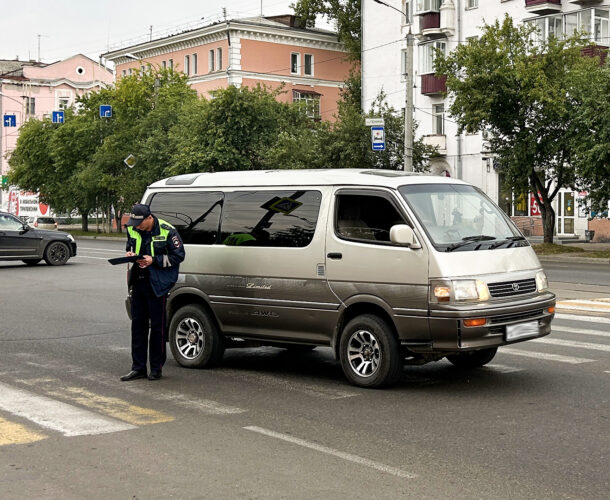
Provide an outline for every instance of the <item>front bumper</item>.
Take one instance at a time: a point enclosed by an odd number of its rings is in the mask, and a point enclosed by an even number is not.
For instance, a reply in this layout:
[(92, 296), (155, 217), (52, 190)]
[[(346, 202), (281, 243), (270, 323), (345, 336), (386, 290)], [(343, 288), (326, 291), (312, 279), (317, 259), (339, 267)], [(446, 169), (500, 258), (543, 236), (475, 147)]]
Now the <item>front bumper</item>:
[[(533, 299), (512, 300), (504, 303), (491, 303), (471, 305), (456, 305), (430, 310), (429, 322), (433, 351), (459, 352), (501, 346), (544, 336), (551, 333), (551, 323), (554, 313), (548, 311), (555, 306), (555, 295), (548, 291)], [(535, 331), (527, 336), (513, 340), (507, 340), (507, 327), (526, 323), (536, 324)], [(484, 326), (470, 327), (464, 326), (464, 320), (471, 318), (487, 318)]]

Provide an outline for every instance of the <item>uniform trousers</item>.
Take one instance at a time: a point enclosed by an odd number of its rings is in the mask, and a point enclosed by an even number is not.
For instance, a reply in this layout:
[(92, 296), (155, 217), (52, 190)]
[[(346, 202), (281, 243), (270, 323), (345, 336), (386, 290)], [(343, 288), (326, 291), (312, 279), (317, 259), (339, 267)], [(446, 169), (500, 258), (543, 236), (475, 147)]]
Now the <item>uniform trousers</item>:
[(166, 295), (158, 297), (153, 293), (148, 276), (134, 279), (132, 290), (131, 310), (132, 314), (131, 334), (132, 346), (132, 370), (147, 373), (147, 350), (149, 355), (150, 367), (150, 372), (160, 372), (166, 360), (165, 317)]

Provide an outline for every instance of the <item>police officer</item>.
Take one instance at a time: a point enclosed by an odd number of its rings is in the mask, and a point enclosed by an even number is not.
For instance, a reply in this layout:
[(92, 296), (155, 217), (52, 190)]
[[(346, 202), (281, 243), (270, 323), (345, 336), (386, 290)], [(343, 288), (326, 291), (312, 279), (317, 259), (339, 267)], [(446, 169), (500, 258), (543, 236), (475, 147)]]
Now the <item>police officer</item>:
[[(123, 382), (147, 377), (151, 380), (159, 380), (162, 375), (162, 368), (166, 359), (165, 320), (165, 310), (167, 294), (177, 280), (180, 263), (184, 260), (185, 254), (183, 243), (176, 229), (170, 224), (152, 215), (149, 206), (137, 203), (133, 207), (127, 225), (127, 256), (136, 256), (140, 257), (132, 267), (129, 277), (129, 286), (131, 290), (131, 303), (132, 323), (131, 328), (132, 368), (130, 372), (120, 378)], [(147, 350), (149, 354), (150, 372), (147, 375)]]

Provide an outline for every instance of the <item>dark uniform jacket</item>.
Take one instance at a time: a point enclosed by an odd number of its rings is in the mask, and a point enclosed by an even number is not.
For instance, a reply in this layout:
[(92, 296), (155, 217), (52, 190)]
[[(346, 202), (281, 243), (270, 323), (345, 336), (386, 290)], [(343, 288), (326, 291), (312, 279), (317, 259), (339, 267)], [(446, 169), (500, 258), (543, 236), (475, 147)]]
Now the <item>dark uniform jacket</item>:
[[(177, 280), (179, 271), (179, 264), (185, 259), (185, 250), (180, 236), (175, 228), (170, 224), (154, 216), (154, 225), (150, 233), (131, 228), (134, 232), (139, 234), (142, 241), (138, 250), (138, 238), (128, 231), (126, 250), (142, 255), (152, 255), (153, 263), (147, 268), (152, 289), (156, 296), (160, 297), (168, 293)], [(136, 273), (141, 271), (135, 263), (130, 274), (130, 286)]]

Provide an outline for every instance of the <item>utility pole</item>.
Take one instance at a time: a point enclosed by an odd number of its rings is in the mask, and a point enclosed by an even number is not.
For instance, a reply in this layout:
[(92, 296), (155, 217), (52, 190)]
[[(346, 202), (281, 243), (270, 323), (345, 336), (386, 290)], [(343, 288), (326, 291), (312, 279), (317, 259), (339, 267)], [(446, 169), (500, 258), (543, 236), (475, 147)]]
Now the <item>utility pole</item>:
[[(406, 73), (405, 78), (406, 82), (404, 122), (404, 171), (413, 172), (413, 148), (414, 136), (413, 113), (414, 104), (413, 103), (413, 89), (414, 85), (413, 72), (413, 62), (414, 36), (412, 33), (410, 23), (409, 24), (409, 30), (406, 39), (407, 45), (405, 67)], [(407, 22), (410, 22), (407, 13), (390, 5), (384, 1), (378, 0), (373, 0), (377, 3), (383, 5), (399, 12), (405, 17)]]
[(413, 88), (414, 84), (413, 73), (413, 59), (414, 37), (409, 26), (409, 31), (406, 37), (407, 42), (406, 65), (406, 86), (404, 126), (405, 130), (404, 149), (404, 171), (409, 172), (413, 172), (413, 149), (414, 137), (413, 114)]

